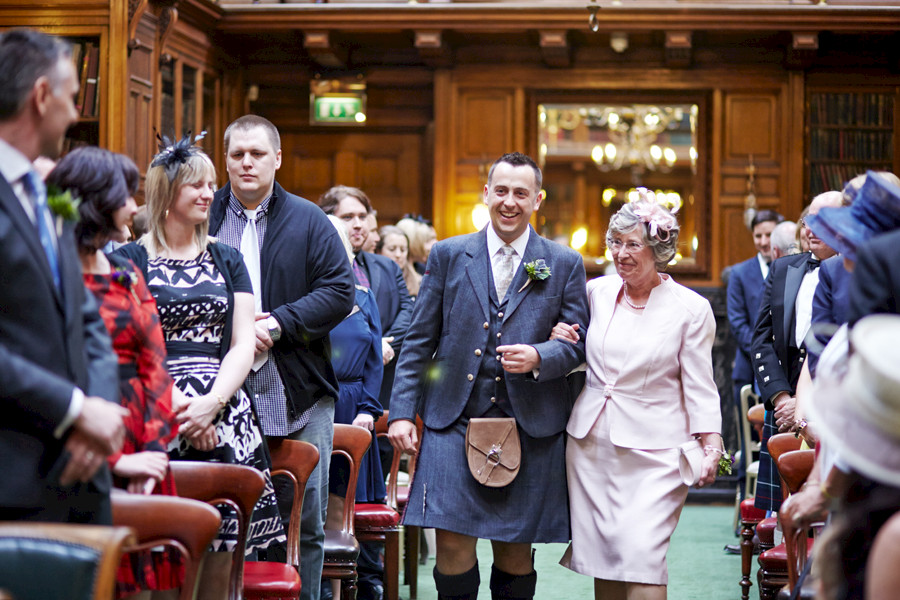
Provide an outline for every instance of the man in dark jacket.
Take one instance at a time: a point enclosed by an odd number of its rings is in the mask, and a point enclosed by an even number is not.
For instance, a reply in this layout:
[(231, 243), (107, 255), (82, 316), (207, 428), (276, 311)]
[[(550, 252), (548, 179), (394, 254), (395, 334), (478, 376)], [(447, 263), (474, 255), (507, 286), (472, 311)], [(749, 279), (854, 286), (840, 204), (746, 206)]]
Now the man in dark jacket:
[[(274, 125), (262, 117), (247, 114), (229, 125), (224, 136), (229, 184), (216, 193), (211, 211), (210, 232), (225, 243), (241, 250), (250, 273), (257, 304), (257, 356), (248, 380), (265, 436), (305, 440), (317, 446), (320, 454), (319, 464), (306, 485), (300, 531), (302, 599), (317, 600), (324, 555), (324, 523), (328, 494), (328, 476), (333, 437), (334, 402), (338, 395), (338, 383), (330, 361), (329, 332), (351, 312), (354, 302), (354, 282), (344, 247), (337, 233), (322, 211), (311, 202), (289, 193), (275, 182), (275, 172), (281, 165), (280, 137)], [(279, 488), (279, 503), (285, 523), (290, 509), (289, 498)]]

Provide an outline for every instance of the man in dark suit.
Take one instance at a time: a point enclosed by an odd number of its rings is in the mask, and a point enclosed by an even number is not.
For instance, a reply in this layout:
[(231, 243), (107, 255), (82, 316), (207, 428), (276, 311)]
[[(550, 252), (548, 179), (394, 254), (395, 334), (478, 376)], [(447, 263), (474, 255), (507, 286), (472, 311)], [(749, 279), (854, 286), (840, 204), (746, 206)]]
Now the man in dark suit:
[[(811, 322), (813, 297), (819, 276), (819, 262), (833, 256), (835, 252), (814, 235), (801, 221), (801, 236), (806, 236), (811, 252), (786, 256), (773, 261), (765, 283), (751, 346), (751, 356), (761, 397), (765, 401), (766, 412), (756, 493), (755, 505), (763, 510), (777, 511), (782, 501), (780, 481), (775, 464), (767, 450), (767, 440), (776, 432), (790, 431), (795, 427), (796, 387), (806, 355), (804, 340)], [(820, 209), (827, 206), (841, 206), (841, 192), (826, 192), (814, 198), (809, 207), (808, 214), (817, 214)]]
[(868, 314), (881, 313), (899, 314), (897, 298), (900, 294), (900, 263), (897, 259), (897, 249), (900, 245), (900, 230), (878, 236), (859, 248), (849, 289), (848, 321), (852, 324)]
[[(726, 301), (727, 315), (731, 330), (737, 344), (732, 373), (734, 401), (740, 408), (740, 392), (744, 385), (753, 384), (754, 379), (750, 353), (752, 338), (762, 292), (772, 257), (771, 235), (776, 225), (784, 220), (783, 216), (772, 210), (761, 210), (756, 213), (751, 223), (753, 242), (758, 254), (733, 266), (728, 280)], [(745, 449), (750, 440), (742, 440)], [(742, 457), (746, 457), (746, 452), (741, 452)], [(745, 469), (746, 462), (740, 466)]]
[(86, 295), (70, 222), (58, 228), (47, 206), (46, 190), (31, 163), (40, 155), (58, 158), (66, 129), (79, 117), (73, 101), (79, 85), (71, 59), (71, 49), (64, 41), (29, 30), (12, 30), (0, 35), (0, 282), (0, 448), (0, 461), (4, 466), (4, 480), (0, 488), (0, 520), (29, 520), (96, 523), (111, 523), (109, 500), (110, 477), (105, 458), (120, 449), (124, 433), (122, 418), (127, 412), (118, 405), (118, 364), (91, 293)]
[[(397, 450), (420, 453), (404, 519), (406, 524), (436, 528), (437, 552), (434, 575), (439, 598), (476, 598), (480, 582), (475, 550), (478, 537), (492, 540), (494, 559), (490, 586), (492, 598), (533, 598), (536, 584), (531, 543), (569, 540), (564, 450), (566, 425), (572, 401), (566, 375), (585, 360), (584, 340), (574, 344), (548, 338), (557, 322), (576, 324), (585, 332), (588, 318), (584, 268), (581, 257), (570, 249), (539, 236), (528, 224), (543, 199), (540, 170), (530, 157), (517, 153), (502, 156), (491, 167), (483, 194), (492, 222), (479, 232), (438, 242), (431, 250), (411, 324), (399, 359), (392, 397), (389, 438)], [(513, 418), (521, 447), (520, 471), (512, 482), (500, 488), (480, 484), (469, 471), (466, 456), (467, 428), (484, 424), (479, 418)], [(420, 448), (414, 421), (418, 408), (426, 428)]]
[[(389, 409), (396, 363), (395, 358), (405, 338), (412, 314), (413, 302), (409, 294), (401, 271), (395, 262), (386, 257), (363, 250), (372, 234), (371, 226), (374, 210), (367, 195), (358, 188), (339, 185), (331, 188), (320, 197), (319, 205), (326, 214), (331, 214), (345, 221), (352, 249), (355, 254), (353, 268), (357, 283), (371, 289), (376, 299), (383, 336), (382, 341), (382, 353), (384, 369), (379, 400), (385, 410)], [(362, 543), (358, 564), (360, 600), (379, 600), (383, 594), (383, 570), (378, 557), (381, 544), (371, 543)], [(383, 452), (379, 444), (379, 451), (384, 472), (389, 472), (392, 454), (386, 446)]]
[[(242, 252), (250, 274), (257, 303), (257, 358), (246, 382), (252, 390), (264, 434), (269, 437), (284, 437), (310, 442), (320, 450), (319, 464), (308, 481), (304, 497), (300, 536), (302, 599), (318, 599), (324, 554), (324, 522), (328, 496), (328, 477), (333, 438), (334, 402), (338, 395), (338, 383), (330, 361), (329, 332), (349, 314), (354, 304), (354, 284), (343, 243), (326, 216), (313, 203), (285, 191), (275, 180), (276, 171), (281, 165), (280, 135), (272, 122), (255, 115), (247, 115), (234, 121), (225, 131), (226, 163), (230, 182), (215, 194), (210, 216), (210, 233)], [(289, 486), (275, 486), (285, 525), (289, 516), (291, 495)]]

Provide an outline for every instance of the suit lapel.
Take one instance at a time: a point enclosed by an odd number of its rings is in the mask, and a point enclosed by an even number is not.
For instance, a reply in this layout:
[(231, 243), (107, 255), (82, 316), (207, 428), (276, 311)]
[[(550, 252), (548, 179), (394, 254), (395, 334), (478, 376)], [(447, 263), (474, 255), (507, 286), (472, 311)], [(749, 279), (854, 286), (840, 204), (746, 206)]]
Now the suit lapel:
[[(54, 283), (52, 274), (37, 232), (35, 224), (29, 219), (18, 198), (5, 178), (0, 175), (0, 206), (8, 215), (14, 226), (29, 249), (29, 253), (38, 264), (45, 282), (51, 291), (60, 309), (64, 310), (61, 297)], [(62, 249), (62, 237), (57, 242)]]
[(544, 250), (543, 239), (532, 229), (529, 236), (529, 240), (524, 253), (523, 257), (510, 285), (510, 296), (504, 320), (508, 319), (532, 290), (537, 282), (532, 282), (525, 286), (529, 281), (525, 268), (526, 263), (542, 258), (546, 261), (552, 272), (553, 266), (549, 256)]
[(478, 233), (472, 236), (466, 248), (466, 262), (465, 269), (477, 301), (481, 307), (485, 318), (489, 317), (490, 275), (488, 271), (489, 258), (487, 255), (486, 232), (484, 228)]
[(788, 265), (785, 280), (783, 330), (786, 334), (786, 342), (790, 346), (790, 340), (793, 335), (794, 311), (797, 296), (806, 272), (806, 265), (809, 259), (808, 253), (803, 259), (792, 265)]

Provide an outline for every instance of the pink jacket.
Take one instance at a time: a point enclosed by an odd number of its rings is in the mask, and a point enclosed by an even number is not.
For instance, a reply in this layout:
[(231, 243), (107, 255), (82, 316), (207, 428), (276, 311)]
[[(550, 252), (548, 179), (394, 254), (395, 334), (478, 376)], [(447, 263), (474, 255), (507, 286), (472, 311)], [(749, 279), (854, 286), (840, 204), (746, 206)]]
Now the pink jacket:
[(627, 354), (621, 373), (612, 381), (604, 381), (604, 358), (601, 352), (603, 337), (613, 315), (622, 280), (618, 275), (612, 275), (591, 280), (586, 284), (591, 315), (586, 341), (587, 371), (586, 385), (577, 400), (567, 426), (568, 434), (582, 440), (595, 424), (602, 410), (606, 408), (610, 425), (610, 439), (617, 446), (639, 449), (660, 449), (673, 448), (690, 439), (692, 433), (721, 432), (720, 398), (713, 377), (711, 352), (715, 335), (715, 324), (709, 301), (663, 274), (663, 283), (653, 289), (641, 319), (641, 328), (626, 339), (614, 341)]

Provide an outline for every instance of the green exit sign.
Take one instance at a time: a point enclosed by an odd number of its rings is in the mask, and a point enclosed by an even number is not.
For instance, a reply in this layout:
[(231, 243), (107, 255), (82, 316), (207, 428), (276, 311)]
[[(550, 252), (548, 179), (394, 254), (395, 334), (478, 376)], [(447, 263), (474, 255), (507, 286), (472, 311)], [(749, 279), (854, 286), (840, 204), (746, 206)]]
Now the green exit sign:
[(366, 119), (364, 101), (364, 96), (356, 95), (325, 95), (313, 97), (312, 115), (314, 124), (354, 124), (363, 125)]

